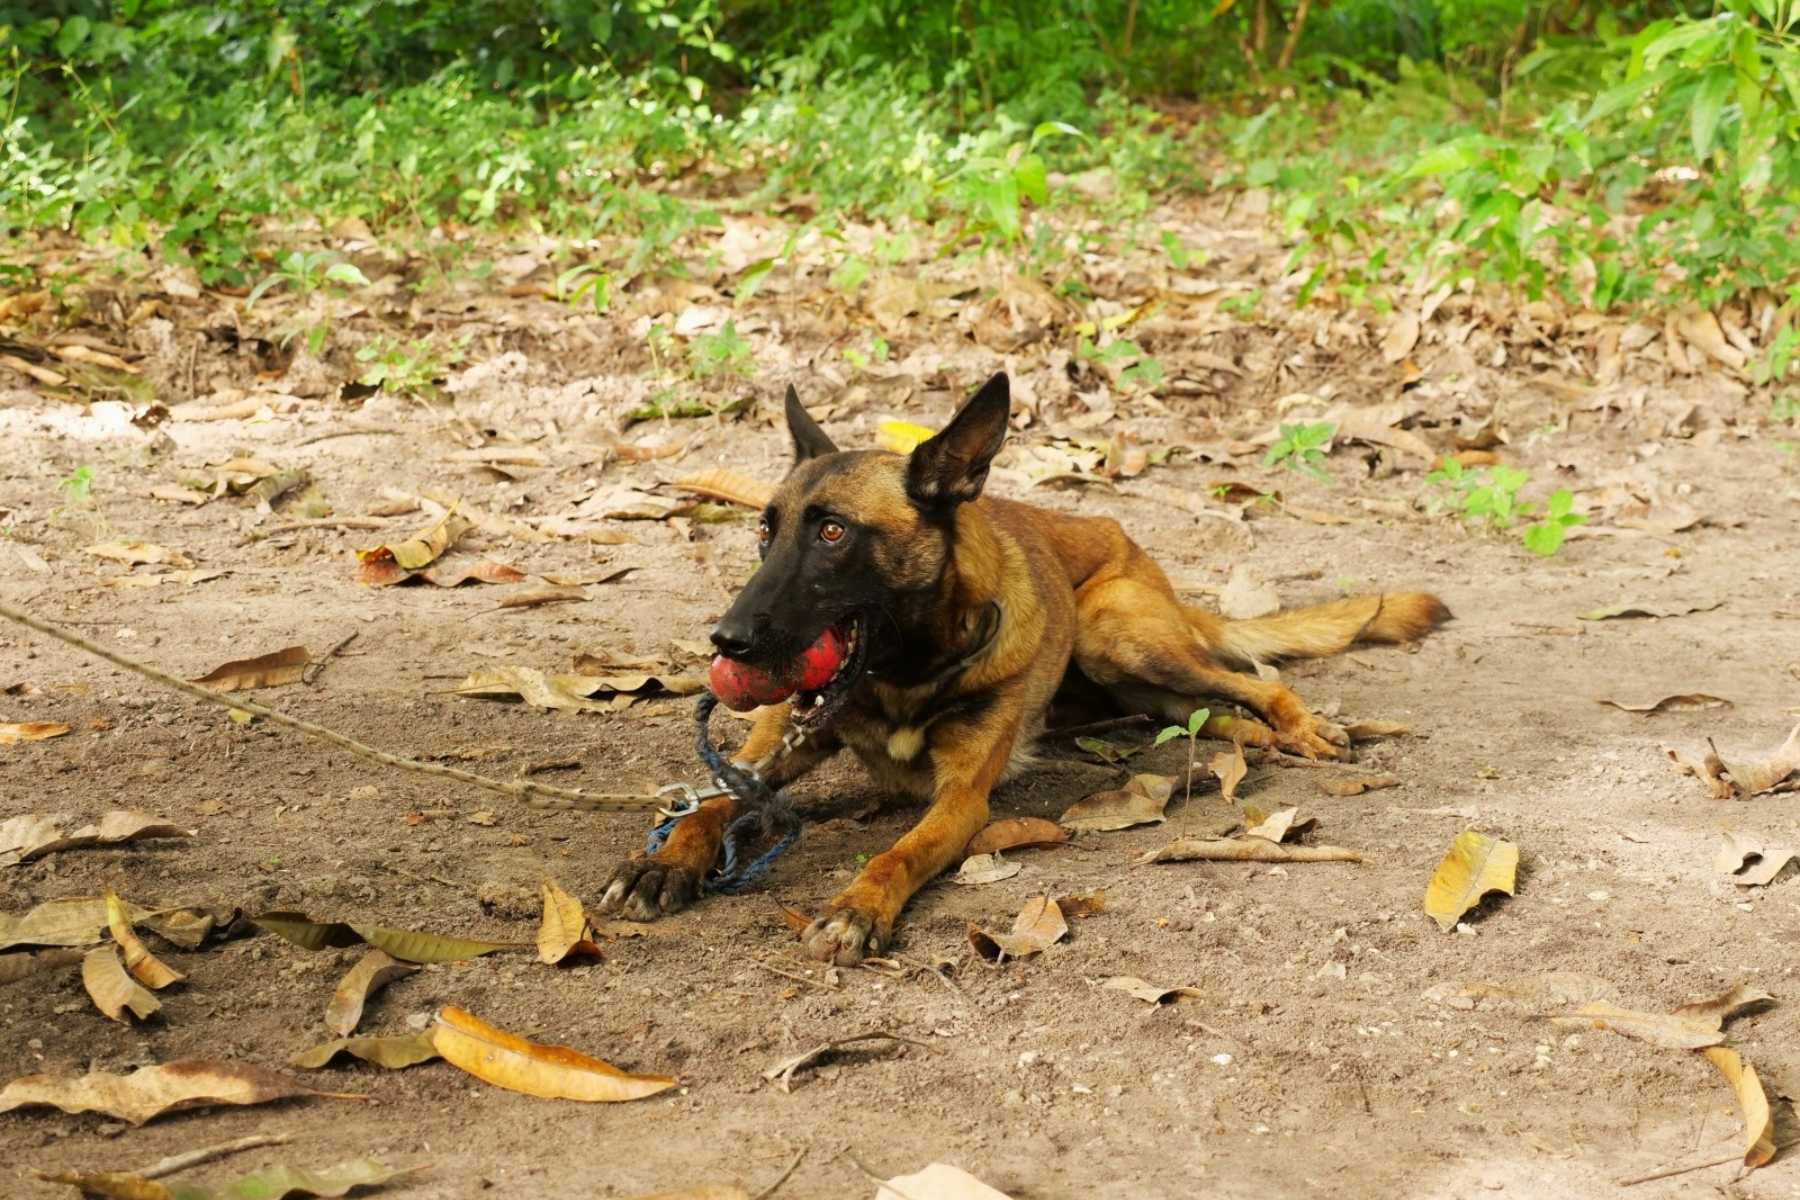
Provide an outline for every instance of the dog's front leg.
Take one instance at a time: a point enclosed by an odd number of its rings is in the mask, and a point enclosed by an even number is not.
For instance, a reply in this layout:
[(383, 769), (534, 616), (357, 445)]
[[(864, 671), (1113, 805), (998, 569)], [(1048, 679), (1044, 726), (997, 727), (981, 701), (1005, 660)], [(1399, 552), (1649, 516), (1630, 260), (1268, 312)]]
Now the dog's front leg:
[(962, 725), (933, 731), (934, 800), (921, 821), (889, 850), (870, 859), (854, 881), (830, 903), (827, 914), (813, 922), (801, 936), (808, 957), (850, 966), (869, 954), (878, 954), (889, 944), (895, 919), (907, 902), (926, 883), (958, 860), (969, 842), (988, 822), (988, 794), (1010, 759), (1018, 727), (1016, 722), (1000, 728)]
[[(675, 823), (665, 843), (653, 854), (634, 853), (614, 870), (602, 892), (601, 909), (644, 922), (685, 908), (698, 897), (702, 880), (717, 861), (726, 829), (742, 809), (736, 798), (728, 795), (704, 800), (697, 811)], [(790, 723), (787, 704), (760, 711), (745, 743), (732, 760), (741, 768), (748, 768), (778, 747)], [(765, 781), (774, 787), (784, 786), (836, 751), (836, 743), (804, 743), (776, 762)]]

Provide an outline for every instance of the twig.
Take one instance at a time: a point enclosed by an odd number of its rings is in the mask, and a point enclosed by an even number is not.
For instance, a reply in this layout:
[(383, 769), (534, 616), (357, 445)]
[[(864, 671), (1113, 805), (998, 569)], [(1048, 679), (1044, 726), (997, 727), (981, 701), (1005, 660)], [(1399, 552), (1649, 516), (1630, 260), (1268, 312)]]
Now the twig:
[(335, 657), (359, 635), (359, 631), (352, 631), (324, 654), (311, 660), (303, 670), (302, 682), (309, 685), (315, 682), (331, 659)]
[(534, 807), (613, 812), (641, 812), (658, 809), (666, 801), (660, 796), (592, 793), (524, 780), (498, 781), (455, 768), (387, 753), (319, 725), (277, 711), (240, 697), (228, 697), (205, 689), (117, 653), (0, 602), (0, 616), (208, 704), (249, 712), (274, 723), (331, 743), (364, 758), (391, 767), (439, 778), (446, 778), (530, 802)]
[(753, 1196), (751, 1200), (765, 1200), (776, 1192), (793, 1174), (811, 1147), (802, 1147), (778, 1178)]
[(794, 972), (789, 971), (762, 960), (751, 960), (753, 964), (780, 976), (815, 987), (826, 987), (827, 985)]
[[(1741, 1151), (1731, 1155), (1711, 1161), (1660, 1170), (1656, 1172), (1617, 1181), (1619, 1187), (1629, 1187), (1648, 1182), (1656, 1181), (1714, 1167), (1735, 1164), (1742, 1164), (1744, 1155)], [(1800, 1139), (1793, 1139), (1776, 1147), (1776, 1154), (1800, 1145)]]
[(419, 874), (384, 862), (376, 864), (383, 869), (402, 877), (417, 882), (435, 884), (456, 890), (462, 890), (462, 885), (439, 876)]
[(1152, 723), (1151, 718), (1142, 714), (1133, 714), (1124, 716), (1067, 726), (1054, 727), (1046, 730), (1043, 736), (1047, 738), (1066, 739), (1113, 731), (1117, 729), (1146, 726)]
[(165, 1157), (154, 1164), (132, 1173), (143, 1179), (157, 1179), (203, 1163), (244, 1151), (267, 1146), (288, 1144), (292, 1139), (291, 1133), (251, 1135), (228, 1142)]
[(332, 518), (297, 519), (267, 528), (254, 530), (247, 536), (245, 544), (272, 536), (315, 529), (366, 530), (377, 530), (387, 527), (388, 521), (371, 518)]
[(1275, 66), (1278, 71), (1285, 71), (1290, 67), (1297, 44), (1306, 22), (1312, 0), (1300, 0)]
[(928, 1043), (885, 1032), (877, 1031), (847, 1037), (822, 1044), (801, 1054), (778, 1063), (763, 1072), (764, 1079), (777, 1084), (783, 1092), (789, 1092), (794, 1072), (811, 1065), (833, 1051), (858, 1043), (870, 1041), (888, 1041), (919, 1047), (929, 1052), (931, 1048)]
[(294, 444), (298, 446), (305, 446), (336, 438), (354, 436), (375, 436), (402, 435), (405, 431), (399, 428), (381, 427), (357, 427), (321, 433), (304, 439)]

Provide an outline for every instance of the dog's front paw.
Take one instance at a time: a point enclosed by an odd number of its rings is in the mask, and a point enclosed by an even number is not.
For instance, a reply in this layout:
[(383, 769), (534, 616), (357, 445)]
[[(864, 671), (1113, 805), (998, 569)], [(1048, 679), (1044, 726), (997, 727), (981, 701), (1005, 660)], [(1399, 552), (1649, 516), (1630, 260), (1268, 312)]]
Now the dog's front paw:
[(879, 954), (887, 941), (885, 933), (878, 928), (876, 918), (855, 908), (842, 908), (814, 921), (801, 936), (805, 953), (812, 959), (842, 966), (854, 966), (867, 955)]
[(616, 913), (630, 920), (651, 921), (662, 915), (681, 911), (696, 899), (700, 890), (700, 880), (697, 873), (683, 866), (659, 862), (652, 858), (629, 859), (616, 868), (603, 891), (600, 906), (603, 911)]
[(1350, 742), (1347, 732), (1339, 726), (1309, 713), (1301, 720), (1285, 724), (1276, 731), (1276, 740), (1281, 749), (1312, 759), (1343, 759), (1348, 757)]

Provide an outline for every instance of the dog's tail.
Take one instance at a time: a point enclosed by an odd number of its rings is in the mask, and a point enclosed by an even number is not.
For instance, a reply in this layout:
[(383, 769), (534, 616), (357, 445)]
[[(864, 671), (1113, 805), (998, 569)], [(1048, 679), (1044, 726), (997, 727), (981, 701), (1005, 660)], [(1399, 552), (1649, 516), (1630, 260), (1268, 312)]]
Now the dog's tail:
[(1229, 621), (1195, 608), (1185, 610), (1195, 631), (1215, 654), (1245, 665), (1256, 662), (1269, 663), (1283, 659), (1323, 657), (1339, 653), (1358, 643), (1402, 643), (1420, 638), (1453, 615), (1435, 595), (1424, 593), (1389, 593), (1345, 599), (1256, 619)]

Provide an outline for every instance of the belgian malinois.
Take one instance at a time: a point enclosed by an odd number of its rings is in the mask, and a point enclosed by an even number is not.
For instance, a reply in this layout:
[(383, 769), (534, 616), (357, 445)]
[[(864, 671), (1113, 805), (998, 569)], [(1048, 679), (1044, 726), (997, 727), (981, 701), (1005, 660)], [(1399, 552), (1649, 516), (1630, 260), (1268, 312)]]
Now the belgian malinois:
[[(710, 635), (724, 658), (750, 666), (784, 664), (829, 639), (842, 661), (822, 685), (761, 709), (736, 761), (754, 764), (779, 745), (791, 723), (802, 723), (810, 737), (774, 767), (769, 784), (782, 786), (847, 747), (881, 784), (931, 801), (920, 822), (887, 851), (874, 857), (801, 936), (809, 956), (846, 965), (887, 947), (897, 915), (919, 888), (953, 863), (988, 820), (990, 789), (1024, 765), (1058, 692), (1099, 691), (1118, 712), (1180, 723), (1206, 700), (1224, 700), (1254, 715), (1212, 715), (1203, 728), (1208, 735), (1315, 758), (1344, 756), (1349, 741), (1340, 729), (1312, 713), (1289, 688), (1240, 669), (1284, 658), (1332, 655), (1358, 642), (1400, 643), (1421, 637), (1451, 614), (1435, 596), (1419, 593), (1368, 595), (1254, 620), (1228, 621), (1181, 602), (1161, 568), (1110, 518), (1071, 516), (981, 494), (1009, 426), (1009, 381), (1000, 373), (965, 403), (946, 427), (908, 454), (839, 450), (788, 390), (785, 412), (796, 459), (758, 523), (761, 565)], [(739, 808), (735, 799), (719, 796), (679, 823), (659, 852), (621, 864), (604, 890), (603, 905), (643, 920), (687, 906), (720, 852), (722, 833)]]

